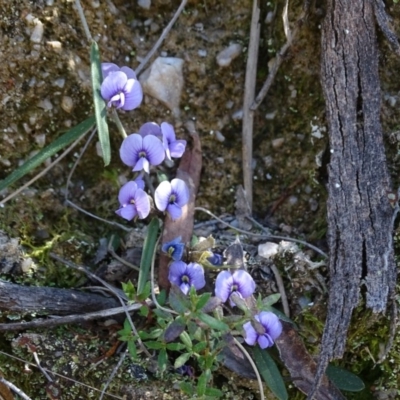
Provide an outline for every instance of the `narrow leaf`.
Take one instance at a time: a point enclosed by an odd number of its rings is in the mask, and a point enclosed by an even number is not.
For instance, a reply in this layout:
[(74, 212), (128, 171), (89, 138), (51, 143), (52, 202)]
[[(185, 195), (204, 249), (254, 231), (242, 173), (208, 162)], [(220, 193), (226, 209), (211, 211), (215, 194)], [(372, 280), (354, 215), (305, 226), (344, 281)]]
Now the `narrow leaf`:
[(211, 371), (208, 369), (202, 373), (198, 379), (197, 388), (197, 395), (200, 396), (204, 396), (206, 391), (207, 385), (208, 382), (211, 375)]
[(173, 284), (171, 286), (169, 297), (169, 303), (172, 308), (173, 309), (177, 312), (179, 313), (183, 313), (187, 311), (190, 307), (190, 305), (189, 301), (185, 295), (183, 293), (178, 286), (177, 286)]
[(93, 92), (93, 97), (96, 121), (103, 158), (105, 166), (109, 165), (111, 158), (111, 151), (108, 127), (106, 119), (107, 110), (106, 109), (106, 104), (104, 100), (101, 96), (100, 88), (102, 83), (102, 74), (99, 50), (97, 43), (94, 40), (91, 45), (90, 57), (91, 63), (91, 76)]
[(195, 316), (201, 321), (208, 325), (212, 329), (225, 331), (229, 330), (229, 326), (222, 321), (219, 320), (207, 314), (200, 312)]
[(128, 341), (128, 350), (130, 355), (133, 359), (137, 359), (137, 351), (135, 343), (132, 341)]
[(259, 372), (263, 378), (267, 385), (279, 400), (287, 400), (288, 396), (284, 382), (282, 377), (274, 361), (266, 350), (261, 349), (259, 346), (253, 347), (253, 353), (255, 364), (257, 365)]
[(211, 293), (203, 293), (198, 300), (196, 304), (196, 311), (200, 310), (200, 309), (204, 307), (210, 298), (211, 296)]
[(205, 393), (206, 396), (209, 396), (213, 398), (219, 398), (223, 396), (224, 394), (221, 390), (211, 387), (207, 387)]
[(182, 366), (188, 361), (192, 354), (190, 353), (184, 353), (178, 357), (175, 361), (174, 366), (175, 369), (177, 369)]
[(59, 151), (66, 147), (81, 136), (90, 130), (94, 126), (95, 120), (93, 116), (92, 116), (68, 131), (51, 143), (50, 145), (43, 149), (33, 157), (26, 161), (22, 166), (11, 173), (10, 175), (0, 182), (0, 191), (4, 189), (18, 180)]
[(193, 396), (194, 394), (194, 389), (192, 384), (188, 382), (181, 382), (180, 385), (180, 390), (186, 394), (190, 396)]
[(148, 227), (147, 234), (144, 242), (143, 249), (140, 266), (140, 270), (138, 278), (138, 283), (137, 292), (139, 296), (144, 290), (147, 280), (148, 282), (149, 273), (152, 261), (153, 253), (154, 253), (156, 244), (159, 227), (159, 222), (157, 218), (153, 218), (150, 223)]
[(339, 367), (331, 365), (327, 365), (326, 374), (331, 381), (341, 390), (349, 391), (354, 392), (362, 391), (365, 387), (364, 382), (357, 376), (349, 371)]
[(161, 374), (162, 373), (166, 370), (167, 360), (167, 354), (165, 349), (161, 349), (159, 354), (158, 357), (158, 366), (160, 370)]
[(169, 324), (164, 333), (164, 341), (167, 343), (174, 341), (185, 329), (186, 325), (184, 321), (180, 318), (179, 317), (175, 320), (170, 324)]

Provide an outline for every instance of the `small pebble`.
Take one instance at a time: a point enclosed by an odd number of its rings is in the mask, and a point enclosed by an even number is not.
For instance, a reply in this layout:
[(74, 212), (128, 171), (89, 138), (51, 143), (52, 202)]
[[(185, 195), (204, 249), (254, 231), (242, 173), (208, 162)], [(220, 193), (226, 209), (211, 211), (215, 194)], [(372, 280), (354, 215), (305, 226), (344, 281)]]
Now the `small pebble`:
[(41, 149), (42, 148), (43, 148), (45, 144), (46, 140), (46, 134), (37, 134), (35, 137), (35, 141)]
[(207, 55), (207, 51), (202, 49), (198, 50), (198, 55), (201, 57), (206, 57)]
[(44, 99), (40, 101), (39, 100), (38, 107), (39, 107), (45, 110), (45, 111), (49, 111), (53, 109), (53, 105), (49, 99), (47, 98)]
[(151, 0), (138, 0), (138, 3), (139, 7), (149, 10), (151, 6)]
[(271, 242), (265, 242), (267, 243), (260, 244), (258, 247), (258, 255), (261, 257), (266, 258), (270, 258), (275, 256), (278, 252), (279, 245), (275, 243)]
[(230, 65), (232, 61), (240, 55), (242, 50), (242, 45), (238, 44), (239, 43), (234, 43), (229, 46), (221, 51), (222, 52), (219, 52), (216, 58), (217, 64), (221, 67), (226, 67)]
[(273, 120), (275, 117), (277, 113), (277, 110), (274, 111), (266, 114), (265, 117), (268, 120)]
[(224, 142), (225, 141), (225, 137), (224, 136), (220, 131), (216, 131), (215, 134), (216, 139), (220, 142)]
[(62, 109), (68, 113), (69, 113), (72, 111), (74, 104), (72, 98), (69, 96), (63, 96), (61, 101), (61, 105)]
[(282, 146), (285, 140), (284, 138), (277, 138), (273, 140), (272, 141), (272, 146), (275, 150), (276, 149)]
[(42, 22), (39, 19), (35, 18), (33, 22), (34, 22), (35, 26), (30, 37), (30, 40), (35, 43), (40, 43), (42, 39), (44, 31), (44, 27)]

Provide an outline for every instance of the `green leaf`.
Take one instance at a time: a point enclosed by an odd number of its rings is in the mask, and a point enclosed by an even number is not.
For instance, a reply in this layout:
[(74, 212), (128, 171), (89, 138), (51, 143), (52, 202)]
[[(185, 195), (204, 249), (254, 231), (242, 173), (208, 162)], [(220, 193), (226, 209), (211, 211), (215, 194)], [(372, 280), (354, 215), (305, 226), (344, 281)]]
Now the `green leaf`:
[(153, 218), (150, 223), (148, 227), (147, 234), (144, 242), (143, 249), (140, 266), (140, 270), (138, 278), (138, 286), (137, 291), (138, 295), (142, 294), (145, 288), (146, 282), (148, 281), (149, 273), (152, 261), (153, 253), (154, 253), (156, 244), (159, 227), (159, 221), (157, 218)]
[(90, 57), (91, 65), (91, 76), (96, 123), (97, 125), (99, 139), (102, 151), (103, 159), (105, 166), (109, 165), (111, 158), (111, 151), (108, 127), (106, 119), (107, 110), (105, 101), (101, 96), (100, 88), (103, 80), (101, 66), (99, 50), (97, 43), (94, 40), (91, 45)]
[(123, 291), (126, 295), (129, 300), (133, 300), (135, 299), (135, 295), (136, 293), (135, 288), (132, 282), (130, 280), (126, 283), (122, 282), (122, 289)]
[(156, 341), (147, 341), (149, 342), (145, 342), (146, 347), (151, 349), (158, 350), (164, 348), (165, 345), (163, 343)]
[(365, 388), (364, 382), (357, 376), (351, 372), (342, 368), (332, 365), (328, 365), (326, 370), (326, 374), (331, 381), (341, 390), (352, 392), (356, 392), (361, 391)]
[(207, 385), (211, 375), (211, 371), (210, 369), (206, 369), (200, 376), (198, 379), (197, 388), (197, 395), (200, 396), (204, 396), (206, 391)]
[(169, 298), (169, 305), (170, 305), (172, 309), (181, 314), (182, 314), (189, 310), (190, 306), (190, 303), (188, 299), (183, 293), (179, 287), (173, 284), (172, 284), (170, 289)]
[(145, 284), (143, 290), (137, 297), (138, 301), (145, 301), (146, 299), (150, 297), (151, 293), (151, 283), (149, 279)]
[(280, 300), (281, 296), (279, 293), (274, 293), (276, 294), (272, 294), (262, 300), (262, 306), (269, 307), (271, 306)]
[(137, 359), (137, 351), (135, 343), (132, 341), (128, 341), (128, 349), (129, 353), (133, 359)]
[(205, 393), (206, 396), (209, 396), (214, 398), (218, 398), (222, 397), (224, 393), (220, 390), (212, 387), (207, 387)]
[(158, 295), (156, 297), (157, 300), (160, 305), (163, 306), (165, 305), (167, 298), (167, 293), (165, 289), (162, 289)]
[(167, 362), (167, 354), (165, 349), (162, 349), (159, 354), (158, 357), (158, 366), (161, 373), (162, 373), (166, 370)]
[(187, 347), (184, 344), (180, 343), (168, 343), (166, 346), (167, 350), (178, 351), (184, 350)]
[(149, 306), (147, 305), (143, 305), (139, 310), (140, 315), (144, 317), (148, 317), (150, 310)]
[(174, 368), (176, 369), (182, 366), (189, 360), (192, 355), (192, 353), (183, 353), (175, 360), (174, 364)]
[(181, 382), (180, 385), (180, 390), (186, 394), (190, 396), (193, 396), (194, 394), (194, 388), (192, 384), (188, 382)]
[(274, 361), (266, 350), (261, 349), (259, 346), (253, 348), (253, 353), (255, 364), (257, 365), (259, 372), (263, 378), (267, 385), (279, 400), (287, 400), (288, 396), (284, 382), (282, 377)]
[(208, 343), (206, 342), (201, 342), (197, 343), (197, 344), (193, 346), (193, 352), (195, 353), (199, 353), (205, 349), (208, 345)]
[(204, 307), (210, 298), (211, 296), (211, 293), (203, 293), (198, 299), (195, 308), (197, 312), (199, 310)]
[(55, 154), (89, 131), (94, 126), (95, 120), (93, 116), (92, 116), (68, 131), (54, 141), (48, 146), (31, 158), (25, 162), (22, 166), (15, 170), (3, 180), (0, 183), (0, 191), (6, 188), (21, 178)]
[(229, 326), (222, 321), (219, 320), (207, 314), (200, 312), (196, 314), (196, 315), (198, 319), (206, 324), (211, 328), (216, 330), (220, 330), (225, 331), (229, 330)]

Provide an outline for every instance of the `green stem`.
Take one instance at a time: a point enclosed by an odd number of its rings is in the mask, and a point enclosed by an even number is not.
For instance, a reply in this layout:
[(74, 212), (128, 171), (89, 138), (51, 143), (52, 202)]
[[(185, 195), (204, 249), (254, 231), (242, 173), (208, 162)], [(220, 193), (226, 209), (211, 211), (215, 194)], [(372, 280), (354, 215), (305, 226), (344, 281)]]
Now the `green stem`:
[(113, 119), (115, 123), (117, 126), (118, 130), (122, 136), (122, 137), (124, 140), (127, 136), (126, 132), (121, 122), (116, 109), (114, 108), (112, 108), (112, 113)]

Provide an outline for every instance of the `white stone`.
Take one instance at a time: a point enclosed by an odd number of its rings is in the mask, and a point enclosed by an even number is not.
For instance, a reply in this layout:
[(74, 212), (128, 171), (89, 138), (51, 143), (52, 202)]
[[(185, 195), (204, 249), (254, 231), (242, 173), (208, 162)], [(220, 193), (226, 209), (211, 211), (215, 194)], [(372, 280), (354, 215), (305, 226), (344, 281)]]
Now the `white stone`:
[(138, 5), (143, 8), (148, 10), (149, 8), (150, 10), (151, 4), (151, 0), (138, 0)]
[(39, 19), (35, 18), (34, 21), (33, 21), (35, 25), (31, 35), (30, 38), (31, 41), (35, 43), (40, 43), (42, 39), (44, 31), (44, 27), (42, 22)]
[(73, 109), (74, 105), (73, 99), (69, 96), (63, 96), (61, 101), (61, 105), (62, 109), (68, 113), (71, 113), (72, 109)]
[(269, 258), (273, 257), (278, 253), (279, 245), (275, 243), (271, 242), (265, 242), (267, 243), (260, 244), (258, 247), (258, 255), (264, 258)]
[(240, 55), (242, 50), (242, 45), (235, 43), (231, 44), (231, 45), (219, 52), (216, 58), (217, 64), (221, 67), (226, 67), (230, 65), (232, 61)]
[(139, 79), (142, 85), (144, 93), (155, 98), (161, 102), (172, 111), (175, 116), (179, 116), (180, 113), (179, 106), (181, 95), (184, 83), (183, 76), (183, 66), (184, 60), (179, 58), (167, 57), (158, 57), (148, 69), (143, 73)]

